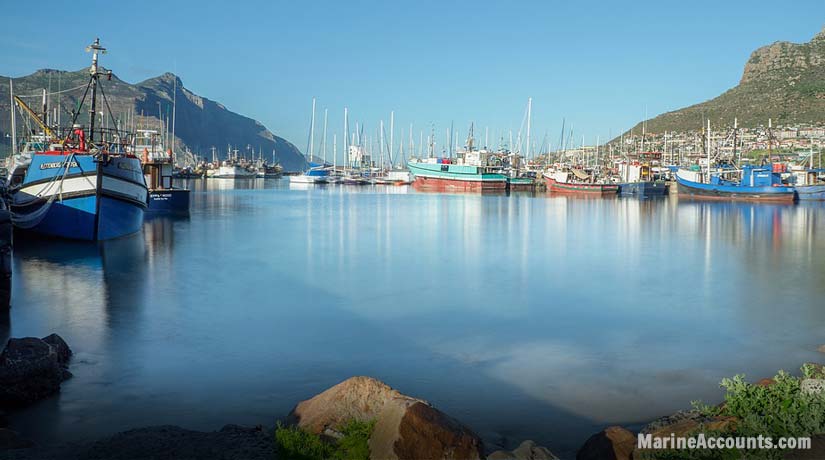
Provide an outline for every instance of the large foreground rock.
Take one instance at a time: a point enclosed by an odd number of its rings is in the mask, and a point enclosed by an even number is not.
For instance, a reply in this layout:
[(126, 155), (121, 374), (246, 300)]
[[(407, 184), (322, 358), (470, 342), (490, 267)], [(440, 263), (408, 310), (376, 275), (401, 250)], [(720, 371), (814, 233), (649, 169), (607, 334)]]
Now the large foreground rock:
[(69, 359), (71, 351), (62, 338), (54, 334), (43, 339), (31, 337), (18, 339), (10, 339), (0, 357), (0, 406), (7, 407), (21, 407), (32, 403), (58, 392), (62, 381), (71, 376), (67, 369)]
[(300, 427), (317, 434), (333, 434), (341, 424), (353, 419), (365, 422), (375, 420), (376, 424), (369, 443), (372, 458), (384, 460), (440, 460), (472, 460), (484, 458), (483, 444), (480, 438), (468, 428), (430, 405), (426, 401), (404, 395), (378, 380), (367, 377), (353, 377), (296, 406), (290, 414), (289, 420)]
[(611, 426), (602, 431), (591, 436), (579, 450), (576, 457), (577, 460), (630, 460), (636, 446), (637, 438), (631, 431), (619, 426)]

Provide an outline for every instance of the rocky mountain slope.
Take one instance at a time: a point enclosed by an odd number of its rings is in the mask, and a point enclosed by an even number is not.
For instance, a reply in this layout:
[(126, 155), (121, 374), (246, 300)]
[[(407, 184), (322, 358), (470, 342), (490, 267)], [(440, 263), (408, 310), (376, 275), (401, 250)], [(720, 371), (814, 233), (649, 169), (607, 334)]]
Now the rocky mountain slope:
[[(286, 170), (299, 170), (304, 162), (302, 154), (293, 144), (275, 135), (258, 121), (230, 111), (219, 103), (195, 94), (187, 89), (178, 77), (170, 73), (165, 74), (136, 84), (130, 84), (113, 75), (111, 81), (103, 81), (103, 91), (113, 116), (124, 120), (136, 114), (139, 125), (156, 129), (161, 126), (160, 119), (171, 119), (173, 97), (176, 103), (175, 132), (180, 150), (186, 146), (194, 152), (211, 158), (211, 148), (215, 147), (219, 155), (225, 155), (228, 144), (238, 149), (240, 154), (246, 153), (248, 148), (263, 152), (264, 158), (271, 159), (273, 151)], [(50, 87), (52, 93), (82, 86), (89, 80), (87, 69), (72, 72), (44, 69), (27, 76), (13, 79), (16, 95), (35, 95)], [(0, 105), (0, 134), (4, 151), (8, 150), (10, 145), (6, 134), (9, 130), (9, 77), (0, 77)], [(50, 111), (58, 105), (58, 96), (61, 109), (61, 123), (66, 124), (71, 118), (71, 110), (76, 107), (83, 95), (83, 88), (61, 93), (51, 98)], [(40, 98), (24, 98), (36, 110), (40, 110)], [(80, 121), (88, 124), (88, 114), (81, 113)], [(98, 110), (107, 110), (100, 98)], [(88, 111), (88, 100), (82, 111)]]
[[(808, 43), (798, 44), (787, 42), (778, 42), (758, 49), (752, 53), (746, 64), (739, 85), (708, 101), (660, 115), (648, 121), (646, 128), (648, 133), (661, 133), (667, 131), (686, 131), (700, 129), (704, 120), (710, 118), (714, 125), (732, 125), (735, 116), (742, 127), (754, 127), (766, 124), (770, 117), (775, 125), (783, 125), (825, 122), (825, 28)], [(640, 123), (633, 128), (634, 133), (640, 133), (642, 127)]]

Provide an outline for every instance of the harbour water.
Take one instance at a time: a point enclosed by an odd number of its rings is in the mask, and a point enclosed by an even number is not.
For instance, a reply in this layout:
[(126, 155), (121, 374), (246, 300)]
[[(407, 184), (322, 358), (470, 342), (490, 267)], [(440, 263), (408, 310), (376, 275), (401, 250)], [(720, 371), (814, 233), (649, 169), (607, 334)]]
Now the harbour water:
[(14, 258), (13, 305), (7, 324), (0, 325), (0, 338), (61, 334), (76, 353), (59, 396), (12, 414), (13, 427), (40, 442), (89, 439), (138, 426), (169, 424), (210, 431), (228, 423), (271, 425), (297, 402), (353, 375), (372, 375), (410, 395), (422, 397), (479, 432), (490, 446), (532, 439), (567, 457), (591, 434), (610, 424), (637, 425), (688, 406), (692, 399), (719, 400), (718, 380), (741, 372), (754, 380), (820, 358), (814, 349), (825, 340), (825, 238), (823, 204), (782, 205), (681, 201), (674, 197), (649, 200), (518, 195), (494, 196), (415, 193), (410, 187), (295, 186), (284, 180), (194, 180), (190, 217), (148, 219), (141, 234), (98, 244), (34, 240), (16, 241)]

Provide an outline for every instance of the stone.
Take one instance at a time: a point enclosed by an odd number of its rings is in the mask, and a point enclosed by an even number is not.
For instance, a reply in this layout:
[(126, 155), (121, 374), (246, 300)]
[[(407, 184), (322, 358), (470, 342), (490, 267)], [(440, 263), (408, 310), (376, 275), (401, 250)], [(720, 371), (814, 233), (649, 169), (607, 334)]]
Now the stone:
[(42, 340), (53, 347), (54, 347), (57, 354), (58, 363), (63, 366), (68, 366), (69, 361), (73, 353), (66, 342), (58, 335), (54, 333), (42, 339)]
[(803, 379), (800, 383), (800, 390), (802, 394), (813, 395), (820, 395), (825, 394), (825, 379), (812, 379)]
[(757, 386), (767, 387), (772, 385), (776, 383), (774, 379), (772, 378), (763, 378), (753, 384)]
[(663, 426), (657, 429), (647, 432), (654, 437), (664, 438), (672, 435), (676, 437), (686, 437), (701, 430), (706, 431), (723, 431), (734, 430), (738, 420), (736, 417), (724, 416), (717, 416), (713, 417), (702, 417), (686, 419), (677, 422), (670, 425)]
[(817, 351), (821, 353), (825, 353), (825, 344), (821, 345), (817, 348)]
[(9, 339), (5, 348), (0, 355), (0, 406), (7, 407), (22, 407), (52, 395), (58, 392), (63, 381), (70, 376), (66, 368), (69, 359), (64, 356), (72, 354), (63, 340), (57, 335), (47, 337), (54, 345), (43, 340), (32, 337), (17, 339)]
[(0, 451), (14, 449), (20, 449), (32, 447), (34, 444), (29, 440), (22, 438), (17, 432), (4, 428), (0, 428)]
[(545, 447), (536, 445), (536, 443), (530, 440), (526, 440), (520, 444), (517, 448), (512, 451), (507, 451), (503, 450), (494, 452), (487, 457), (487, 460), (560, 460), (550, 450)]
[(452, 459), (482, 459), (484, 450), (481, 439), (467, 427), (433, 407), (424, 400), (404, 395), (380, 381), (369, 377), (353, 377), (330, 388), (310, 399), (300, 402), (289, 415), (288, 421), (316, 434), (334, 432), (343, 424), (351, 420), (366, 422), (375, 420), (375, 427), (369, 441), (372, 458), (385, 460)]
[(576, 456), (576, 460), (630, 460), (637, 442), (637, 438), (631, 431), (619, 426), (611, 426), (602, 431), (591, 436), (579, 450)]

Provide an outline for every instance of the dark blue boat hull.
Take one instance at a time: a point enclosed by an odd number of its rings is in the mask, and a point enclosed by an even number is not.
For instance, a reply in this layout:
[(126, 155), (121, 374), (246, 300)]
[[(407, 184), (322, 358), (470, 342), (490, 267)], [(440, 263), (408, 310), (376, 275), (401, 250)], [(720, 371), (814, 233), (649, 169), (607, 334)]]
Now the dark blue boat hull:
[[(24, 181), (12, 197), (11, 206), (15, 226), (23, 230), (50, 236), (81, 240), (103, 240), (116, 238), (138, 232), (142, 229), (146, 200), (146, 187), (137, 159), (128, 157), (113, 157), (99, 161), (91, 155), (76, 155), (70, 156), (35, 153)], [(67, 164), (71, 165), (68, 171), (64, 171)]]
[(794, 203), (796, 193), (792, 187), (782, 186), (760, 186), (728, 185), (708, 184), (690, 181), (682, 178), (677, 174), (676, 178), (678, 190), (680, 197), (699, 199), (744, 201), (777, 202)]
[(653, 197), (664, 196), (667, 190), (667, 186), (665, 182), (661, 181), (645, 181), (641, 182), (636, 182), (619, 184), (619, 196), (644, 198)]
[(816, 201), (825, 200), (825, 185), (809, 185), (805, 186), (799, 186), (795, 187), (795, 191), (797, 196), (797, 199), (801, 201)]
[(190, 191), (186, 189), (162, 189), (149, 191), (149, 200), (147, 212), (151, 213), (166, 214), (188, 214), (190, 206)]

